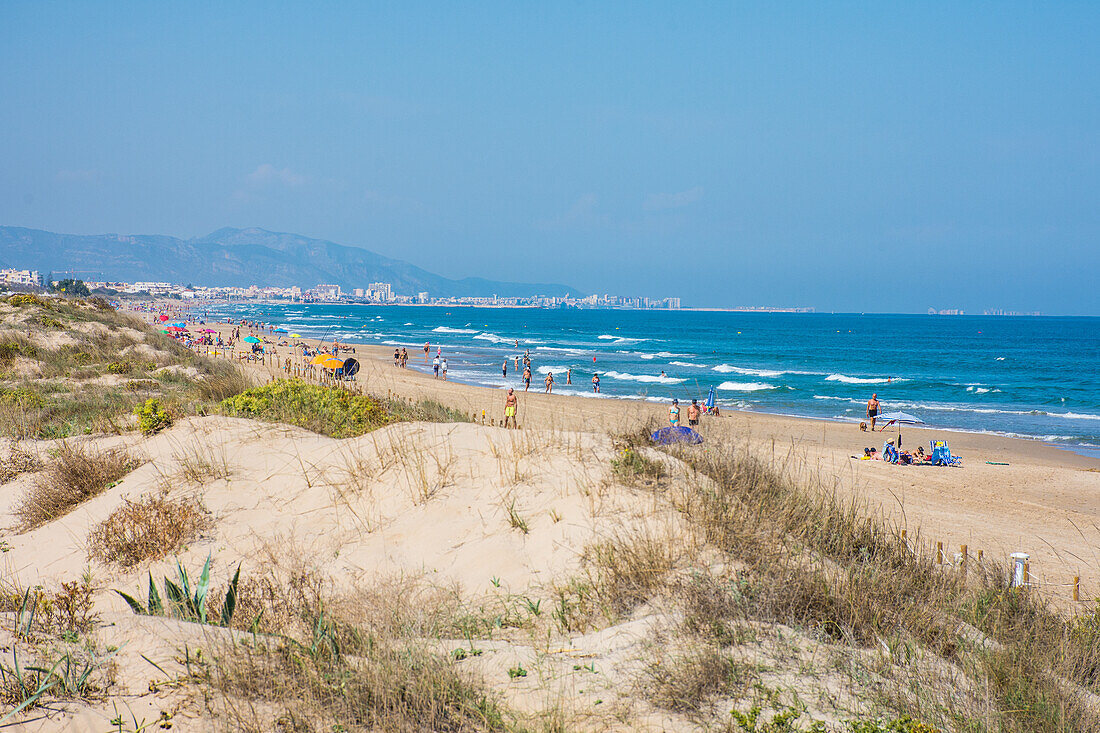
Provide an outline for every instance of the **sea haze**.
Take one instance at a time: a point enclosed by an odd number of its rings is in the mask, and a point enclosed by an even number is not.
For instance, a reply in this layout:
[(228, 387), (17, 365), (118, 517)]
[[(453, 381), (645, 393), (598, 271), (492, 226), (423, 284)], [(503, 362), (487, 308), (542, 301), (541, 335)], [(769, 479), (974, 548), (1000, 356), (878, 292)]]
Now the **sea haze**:
[[(671, 311), (554, 310), (244, 303), (209, 307), (210, 317), (248, 318), (280, 325), (314, 339), (409, 347), (412, 367), (422, 369), (423, 343), (444, 350), (451, 379), (489, 386), (520, 386), (513, 358), (529, 349), (534, 363), (532, 389), (541, 387), (546, 371), (554, 372), (558, 392), (591, 396), (592, 373), (601, 374), (601, 397), (658, 400), (706, 398), (712, 386), (722, 407), (855, 422), (864, 418), (866, 400), (876, 392), (885, 411), (904, 410), (937, 427), (1030, 437), (1088, 452), (1100, 446), (1100, 318), (783, 314)], [(507, 378), (500, 371), (504, 359), (510, 359)], [(572, 369), (572, 385), (566, 385), (564, 370)]]

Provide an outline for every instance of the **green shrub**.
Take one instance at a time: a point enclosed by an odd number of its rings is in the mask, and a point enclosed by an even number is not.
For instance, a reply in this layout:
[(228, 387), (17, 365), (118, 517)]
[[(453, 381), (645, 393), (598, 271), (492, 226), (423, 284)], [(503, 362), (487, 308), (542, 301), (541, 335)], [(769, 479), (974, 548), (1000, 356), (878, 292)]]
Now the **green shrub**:
[(116, 361), (108, 364), (106, 368), (107, 372), (114, 374), (128, 374), (131, 370), (132, 366), (129, 362), (123, 361)]
[(148, 399), (134, 410), (139, 419), (139, 426), (143, 434), (150, 435), (170, 426), (172, 422), (172, 418), (158, 399)]
[(13, 389), (0, 389), (0, 404), (17, 407), (24, 409), (40, 409), (45, 406), (45, 402), (42, 396), (36, 392), (26, 387), (18, 387)]
[(47, 307), (47, 303), (45, 300), (34, 294), (18, 294), (10, 297), (8, 300), (9, 305), (15, 306), (34, 305)]
[(228, 415), (292, 424), (330, 437), (341, 438), (358, 436), (394, 421), (394, 417), (375, 399), (350, 393), (338, 388), (311, 384), (296, 379), (276, 381), (270, 384), (249, 389), (220, 403), (221, 410)]

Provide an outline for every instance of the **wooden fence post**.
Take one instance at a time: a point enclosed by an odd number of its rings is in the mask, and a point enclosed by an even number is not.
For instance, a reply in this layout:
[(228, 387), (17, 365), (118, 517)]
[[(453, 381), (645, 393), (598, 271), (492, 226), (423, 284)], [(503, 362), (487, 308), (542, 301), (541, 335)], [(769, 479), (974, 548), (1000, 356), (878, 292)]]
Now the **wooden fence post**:
[(936, 544), (936, 564), (943, 564), (943, 557), (942, 542), (938, 541)]
[(966, 544), (962, 544), (960, 549), (961, 555), (961, 566), (962, 572), (965, 577), (967, 571), (968, 553), (968, 547)]
[(1074, 576), (1073, 581), (1073, 601), (1080, 601), (1079, 585), (1080, 586), (1080, 576)]

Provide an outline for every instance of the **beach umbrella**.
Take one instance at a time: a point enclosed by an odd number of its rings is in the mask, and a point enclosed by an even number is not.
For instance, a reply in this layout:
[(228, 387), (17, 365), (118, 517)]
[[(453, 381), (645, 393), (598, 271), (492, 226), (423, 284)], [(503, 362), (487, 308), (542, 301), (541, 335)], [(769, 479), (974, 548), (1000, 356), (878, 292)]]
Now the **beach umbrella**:
[(654, 442), (665, 445), (669, 444), (682, 442), (694, 445), (701, 444), (704, 440), (696, 431), (684, 426), (667, 426), (654, 432), (651, 437)]
[(165, 334), (169, 334), (169, 331), (166, 329), (162, 329), (160, 332), (160, 333)]
[(919, 424), (924, 424), (922, 420), (918, 417), (907, 413), (898, 411), (896, 412), (884, 413), (878, 416), (878, 419), (886, 421), (880, 431), (884, 430), (892, 424), (897, 424), (898, 432), (898, 441), (897, 446), (900, 450), (901, 444), (901, 425), (906, 424), (910, 425)]
[(243, 339), (244, 342), (252, 344), (261, 343), (260, 339), (254, 336), (248, 336)]
[(330, 354), (324, 353), (320, 353), (315, 356), (310, 360), (309, 365), (321, 365), (330, 358), (334, 358)]
[(301, 335), (297, 333), (292, 333), (294, 334), (290, 334), (290, 337), (295, 338), (301, 338)]
[(334, 356), (329, 356), (326, 360), (321, 363), (321, 366), (325, 368), (336, 369), (342, 368), (344, 364), (344, 361)]
[(169, 316), (163, 314), (159, 316), (159, 320), (162, 322), (166, 322), (169, 318)]
[(287, 329), (281, 328), (277, 328), (273, 330), (276, 333), (288, 333)]
[(704, 406), (706, 407), (708, 412), (712, 411), (715, 406), (716, 398), (715, 387), (711, 386)]
[(205, 333), (209, 333), (211, 334), (216, 333), (216, 331), (212, 329), (202, 329), (201, 332)]
[(173, 332), (181, 332), (187, 330), (184, 328), (176, 325), (172, 325), (167, 327), (166, 331)]

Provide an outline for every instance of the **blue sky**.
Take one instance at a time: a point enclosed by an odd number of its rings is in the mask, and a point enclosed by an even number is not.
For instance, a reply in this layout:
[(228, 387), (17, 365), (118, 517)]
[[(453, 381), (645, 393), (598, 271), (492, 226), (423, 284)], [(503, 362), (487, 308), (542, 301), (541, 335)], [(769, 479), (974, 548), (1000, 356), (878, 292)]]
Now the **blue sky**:
[(587, 291), (676, 295), (695, 305), (812, 305), (824, 310), (921, 311), (930, 306), (1100, 313), (1100, 3), (476, 3), (253, 3), (49, 3), (4, 1), (0, 6), (0, 223), (76, 233), (159, 233), (190, 237), (225, 226), (258, 226), (362, 246), (450, 276), (567, 282)]

